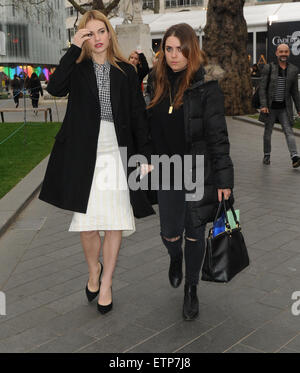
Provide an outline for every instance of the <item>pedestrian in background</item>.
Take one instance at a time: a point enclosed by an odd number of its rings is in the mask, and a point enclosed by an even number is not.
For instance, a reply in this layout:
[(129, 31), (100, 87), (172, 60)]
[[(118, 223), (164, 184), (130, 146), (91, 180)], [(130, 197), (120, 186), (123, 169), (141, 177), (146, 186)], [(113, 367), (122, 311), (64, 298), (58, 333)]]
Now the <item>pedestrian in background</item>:
[[(188, 24), (182, 23), (170, 27), (166, 32), (163, 38), (157, 64), (153, 68), (153, 81), (150, 90), (153, 94), (148, 110), (151, 133), (155, 154), (171, 156), (178, 155), (183, 160), (186, 154), (195, 160), (196, 155), (204, 155), (204, 195), (201, 200), (187, 201), (185, 188), (179, 188), (171, 177), (170, 190), (165, 190), (161, 179), (159, 184), (158, 199), (162, 240), (167, 249), (170, 256), (169, 279), (171, 286), (177, 288), (181, 283), (183, 275), (182, 271), (183, 255), (183, 234), (185, 230), (185, 246), (184, 250), (185, 268), (185, 278), (183, 312), (184, 320), (192, 320), (197, 317), (199, 310), (199, 303), (197, 295), (197, 287), (199, 280), (199, 275), (205, 252), (205, 226), (207, 222), (214, 220), (218, 205), (222, 198), (229, 199), (233, 185), (233, 166), (229, 153), (229, 143), (226, 123), (224, 115), (224, 98), (217, 82), (218, 74), (218, 69), (207, 65), (206, 55), (200, 50), (198, 38), (193, 29)], [(196, 162), (193, 162), (192, 169), (182, 172), (189, 172), (190, 176), (195, 175)]]
[(250, 72), (251, 70), (251, 77), (259, 77), (261, 76), (258, 65), (256, 64), (255, 64), (251, 67)]
[[(43, 90), (39, 79), (36, 73), (32, 73), (32, 74), (28, 82), (28, 88), (30, 93), (30, 97), (32, 102), (32, 107), (35, 109), (37, 109), (38, 108), (40, 93), (42, 97), (43, 95)], [(34, 110), (35, 115), (37, 115), (38, 111), (37, 110)]]
[[(135, 69), (120, 52), (115, 32), (108, 19), (100, 11), (92, 10), (85, 13), (80, 20), (78, 30), (74, 36), (73, 43), (50, 78), (47, 89), (50, 94), (60, 97), (68, 95), (68, 105), (66, 114), (52, 151), (39, 198), (61, 208), (74, 211), (69, 231), (79, 231), (89, 271), (89, 278), (85, 290), (88, 301), (92, 301), (99, 294), (97, 306), (98, 311), (103, 314), (109, 312), (113, 308), (112, 291), (112, 280), (121, 243), (122, 237), (131, 235), (135, 230), (134, 216), (143, 217), (155, 213), (151, 206), (146, 200), (141, 190), (129, 191), (124, 167), (127, 167), (129, 157), (138, 153), (150, 159), (151, 151), (145, 113), (145, 105), (139, 86)], [(119, 147), (127, 148), (127, 160), (122, 163)], [(103, 253), (103, 265), (99, 260), (101, 245)], [(141, 168), (147, 172), (147, 165)]]
[(149, 72), (149, 66), (146, 58), (144, 54), (138, 49), (137, 51), (132, 51), (128, 59), (131, 64), (135, 66), (137, 70), (138, 78), (142, 92), (144, 91), (143, 86), (143, 80)]
[(20, 80), (17, 75), (16, 73), (14, 76), (14, 78), (11, 82), (11, 88), (13, 93), (13, 97), (16, 107), (17, 109), (19, 105), (19, 100), (21, 93), (21, 84)]
[(159, 51), (154, 54), (152, 61), (153, 66), (152, 67), (149, 71), (148, 76), (147, 83), (145, 91), (145, 96), (144, 96), (146, 104), (148, 105), (150, 103), (151, 99), (152, 96), (153, 98), (153, 94), (151, 93), (151, 89), (153, 86), (153, 82), (152, 84), (153, 79), (152, 74), (153, 76), (153, 69), (155, 65), (156, 65), (158, 61)]
[(293, 113), (292, 98), (299, 116), (300, 114), (300, 100), (298, 88), (298, 68), (287, 61), (290, 55), (290, 49), (288, 45), (284, 44), (280, 44), (277, 48), (276, 52), (277, 62), (265, 65), (262, 74), (262, 79), (260, 83), (259, 94), (261, 106), (261, 113), (268, 114), (266, 120), (263, 141), (263, 149), (264, 153), (263, 162), (266, 166), (270, 164), (271, 146), (271, 137), (275, 121), (278, 120), (282, 127), (286, 140), (292, 162), (292, 167), (296, 168), (300, 166), (300, 158), (298, 152), (294, 134), (292, 129), (294, 120)]
[(4, 78), (5, 82), (5, 86), (6, 92), (9, 92), (10, 81), (8, 77), (6, 75)]

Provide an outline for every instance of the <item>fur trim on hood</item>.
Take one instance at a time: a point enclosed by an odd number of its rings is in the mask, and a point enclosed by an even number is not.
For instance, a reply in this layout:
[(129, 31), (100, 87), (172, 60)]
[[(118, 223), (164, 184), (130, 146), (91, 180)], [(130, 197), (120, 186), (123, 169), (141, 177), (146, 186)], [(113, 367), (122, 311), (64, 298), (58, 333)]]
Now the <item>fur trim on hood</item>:
[(224, 77), (225, 71), (218, 65), (213, 64), (209, 64), (205, 66), (204, 65), (205, 74), (204, 81), (207, 82), (212, 80), (216, 80), (220, 81)]

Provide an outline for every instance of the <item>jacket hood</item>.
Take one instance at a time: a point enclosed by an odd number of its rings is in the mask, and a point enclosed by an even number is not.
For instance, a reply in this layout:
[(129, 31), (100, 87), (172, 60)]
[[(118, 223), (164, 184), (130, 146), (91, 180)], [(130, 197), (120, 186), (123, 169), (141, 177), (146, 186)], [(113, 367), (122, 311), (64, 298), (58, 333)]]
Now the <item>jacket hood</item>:
[(202, 83), (206, 83), (210, 81), (219, 81), (224, 77), (225, 71), (218, 65), (213, 64), (209, 64), (207, 65), (198, 69), (200, 70), (197, 71), (193, 80), (192, 88), (195, 86), (197, 86)]
[(207, 82), (212, 80), (216, 80), (219, 81), (224, 77), (225, 71), (218, 65), (213, 64), (209, 64), (204, 67), (205, 72), (204, 81)]

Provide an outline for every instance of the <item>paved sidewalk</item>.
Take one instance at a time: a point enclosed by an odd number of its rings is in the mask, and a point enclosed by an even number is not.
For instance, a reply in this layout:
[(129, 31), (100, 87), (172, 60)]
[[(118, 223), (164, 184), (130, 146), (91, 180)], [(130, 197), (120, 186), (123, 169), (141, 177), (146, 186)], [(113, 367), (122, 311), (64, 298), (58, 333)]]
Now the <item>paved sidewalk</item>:
[[(53, 97), (45, 100), (43, 97), (40, 97), (39, 104), (39, 108), (43, 108), (50, 107), (52, 110), (52, 116), (53, 122), (61, 122), (64, 116), (67, 102), (67, 100), (63, 99), (54, 99)], [(5, 122), (22, 122), (24, 119), (24, 111), (20, 112), (4, 113), (4, 118)], [(38, 112), (37, 117), (32, 110), (25, 113), (27, 122), (44, 122), (44, 112)], [(13, 99), (0, 99), (0, 108), (15, 108), (15, 105)], [(26, 105), (25, 103), (27, 109), (32, 109), (31, 99), (26, 98)], [(24, 99), (22, 98), (19, 102), (19, 109), (24, 109)], [(47, 119), (50, 123), (49, 113)], [(1, 118), (0, 120), (0, 126), (1, 124)]]
[[(35, 199), (29, 204), (14, 224), (0, 239), (0, 288), (6, 295), (6, 316), (0, 316), (0, 352), (248, 352), (300, 352), (300, 316), (292, 315), (292, 293), (300, 290), (300, 233), (299, 229), (300, 211), (300, 169), (292, 169), (284, 136), (279, 132), (273, 132), (271, 166), (262, 165), (262, 128), (234, 120), (228, 119), (232, 156), (235, 167), (235, 188), (236, 206), (241, 212), (241, 221), (252, 264), (228, 284), (217, 284), (201, 282), (198, 289), (200, 312), (199, 318), (193, 322), (182, 321), (183, 284), (179, 289), (172, 289), (168, 282), (168, 271), (169, 259), (159, 237), (159, 223), (158, 216), (137, 220), (137, 232), (123, 241), (113, 284), (114, 310), (103, 316), (97, 312), (96, 303), (88, 304), (84, 292), (87, 279), (87, 268), (79, 239), (79, 234), (67, 232), (72, 215)], [(296, 139), (300, 150), (300, 138)]]

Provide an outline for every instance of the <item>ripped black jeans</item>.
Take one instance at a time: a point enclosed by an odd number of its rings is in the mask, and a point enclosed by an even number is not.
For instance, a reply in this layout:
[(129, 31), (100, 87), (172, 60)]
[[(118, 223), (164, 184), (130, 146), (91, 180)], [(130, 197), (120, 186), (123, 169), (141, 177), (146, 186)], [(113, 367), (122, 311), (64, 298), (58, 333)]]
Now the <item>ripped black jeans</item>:
[[(197, 285), (199, 281), (199, 276), (205, 252), (205, 225), (202, 225), (198, 228), (194, 228), (190, 214), (186, 207), (185, 194), (185, 190), (158, 190), (158, 200), (161, 232), (162, 240), (168, 251), (171, 258), (175, 260), (183, 256), (182, 244), (183, 240), (183, 233), (185, 230), (185, 246), (184, 250), (185, 268), (185, 281), (191, 285)], [(178, 238), (175, 242), (168, 239), (173, 239)]]

